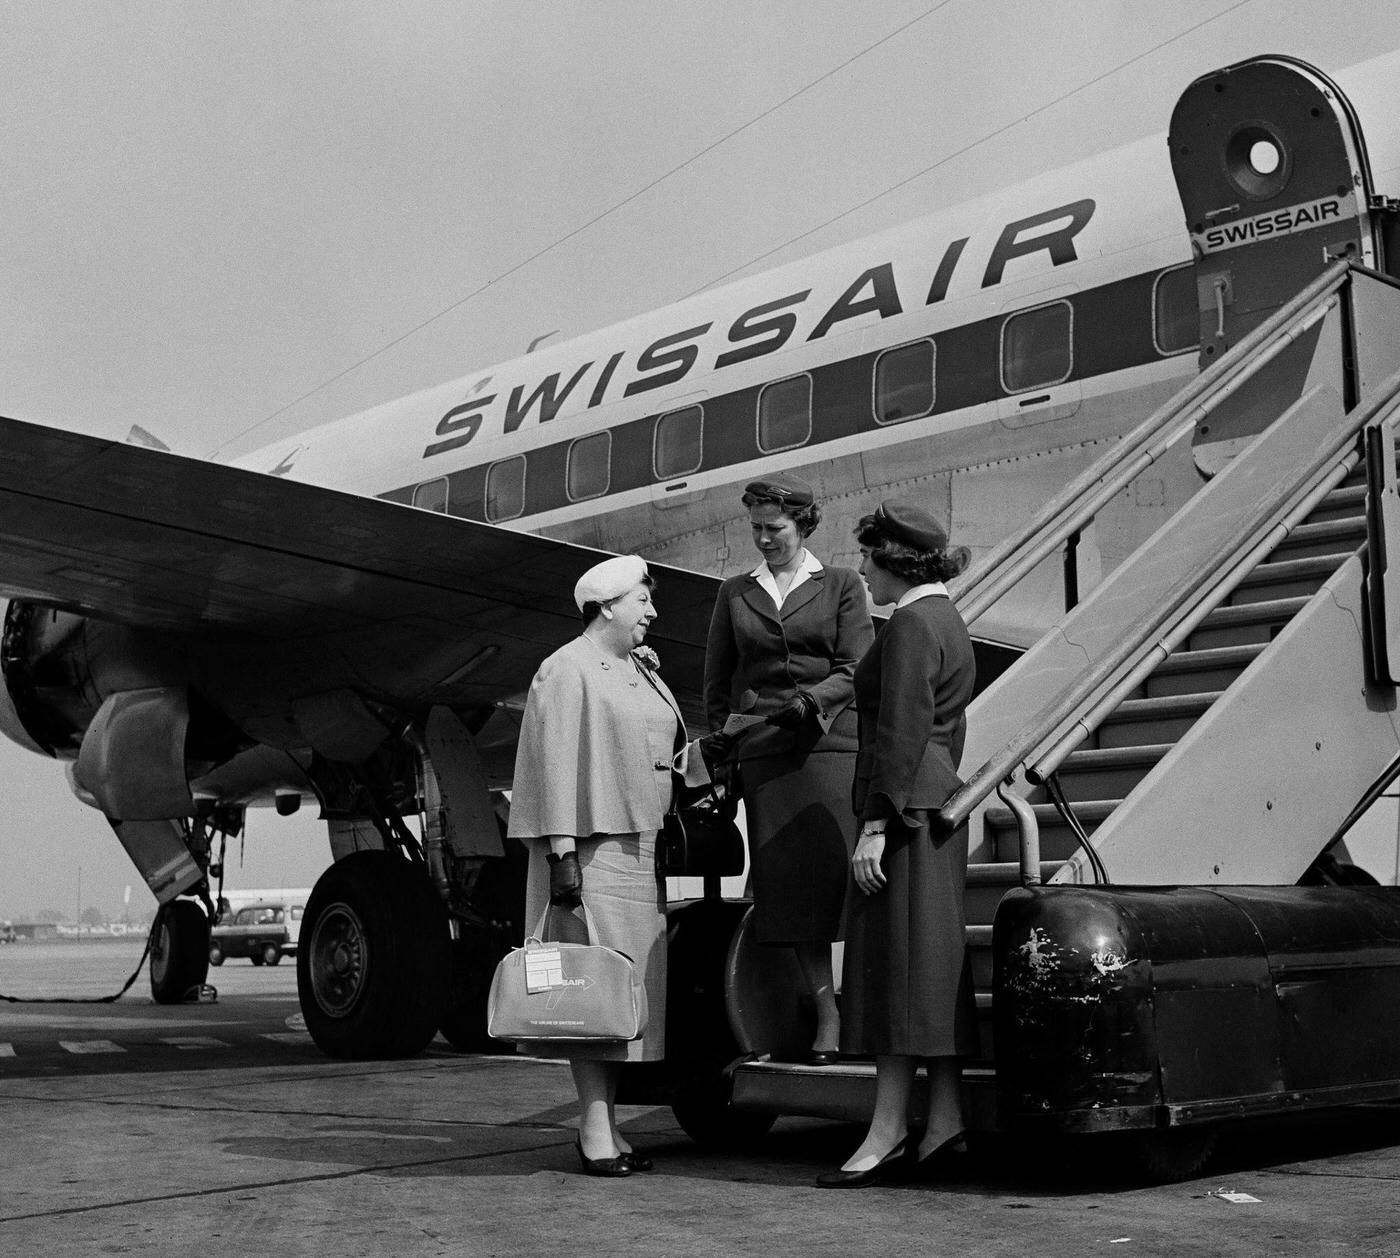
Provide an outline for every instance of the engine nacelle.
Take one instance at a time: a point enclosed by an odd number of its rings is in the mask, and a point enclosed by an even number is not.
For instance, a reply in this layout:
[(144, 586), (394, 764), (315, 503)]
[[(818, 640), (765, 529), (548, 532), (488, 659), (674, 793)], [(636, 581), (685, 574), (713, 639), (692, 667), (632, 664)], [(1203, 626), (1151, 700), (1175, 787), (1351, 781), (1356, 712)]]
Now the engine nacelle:
[(249, 746), (252, 741), (190, 688), (187, 659), (174, 645), (120, 625), (21, 601), (6, 601), (0, 645), (0, 733), (30, 750), (71, 762), (70, 779), (80, 799), (94, 803), (109, 817), (131, 820), (184, 817), (196, 809), (189, 784)]

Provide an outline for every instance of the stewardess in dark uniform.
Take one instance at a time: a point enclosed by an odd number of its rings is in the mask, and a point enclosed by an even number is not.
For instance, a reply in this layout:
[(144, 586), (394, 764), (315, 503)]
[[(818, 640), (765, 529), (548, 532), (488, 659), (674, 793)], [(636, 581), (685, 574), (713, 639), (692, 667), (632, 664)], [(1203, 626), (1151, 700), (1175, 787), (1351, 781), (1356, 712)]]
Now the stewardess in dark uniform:
[[(805, 544), (821, 518), (812, 486), (795, 476), (775, 475), (748, 484), (742, 497), (761, 562), (752, 571), (726, 579), (719, 591), (708, 635), (704, 687), (710, 736), (701, 742), (712, 762), (731, 756), (745, 806), (757, 941), (793, 947), (816, 1009), (816, 1029), (808, 1060), (819, 1065), (834, 1061), (840, 1025), (834, 990), (831, 943), (841, 937), (851, 849), (849, 791), (856, 746), (852, 677), (855, 665), (872, 640), (873, 630), (860, 577), (850, 569), (823, 565)], [(762, 719), (733, 737), (722, 732), (733, 713)]]
[[(877, 1087), (873, 1119), (863, 1142), (841, 1169), (818, 1177), (822, 1187), (860, 1187), (912, 1166), (927, 1175), (939, 1174), (965, 1149), (958, 1058), (976, 1052), (975, 1007), (965, 949), (964, 890), (968, 850), (967, 828), (941, 834), (932, 815), (962, 783), (957, 773), (965, 736), (965, 709), (974, 692), (975, 664), (967, 629), (942, 584), (966, 566), (967, 550), (950, 551), (944, 529), (918, 504), (889, 500), (858, 524), (862, 572), (874, 604), (895, 607), (854, 674), (860, 747), (852, 798), (861, 829), (852, 863), (853, 877), (843, 969), (842, 1050), (876, 1057)], [(923, 1133), (906, 1131), (913, 1079), (920, 1060), (928, 1067), (929, 1101)]]

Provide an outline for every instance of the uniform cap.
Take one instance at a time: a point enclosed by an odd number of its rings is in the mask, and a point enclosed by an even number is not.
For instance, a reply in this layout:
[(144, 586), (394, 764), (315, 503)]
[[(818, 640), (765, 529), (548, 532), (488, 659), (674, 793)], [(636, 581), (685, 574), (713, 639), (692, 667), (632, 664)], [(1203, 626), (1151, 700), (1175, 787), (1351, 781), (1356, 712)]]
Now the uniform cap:
[(803, 507), (811, 505), (815, 500), (815, 491), (808, 482), (790, 474), (776, 473), (747, 483), (744, 493), (778, 501), (784, 507)]
[(902, 500), (887, 500), (879, 505), (874, 514), (876, 525), (888, 537), (923, 552), (941, 552), (947, 549), (948, 538), (944, 529), (928, 511), (914, 503)]
[(648, 574), (647, 562), (638, 555), (625, 555), (611, 558), (591, 567), (579, 578), (574, 591), (575, 602), (580, 612), (588, 602), (605, 603), (622, 596), (642, 582)]

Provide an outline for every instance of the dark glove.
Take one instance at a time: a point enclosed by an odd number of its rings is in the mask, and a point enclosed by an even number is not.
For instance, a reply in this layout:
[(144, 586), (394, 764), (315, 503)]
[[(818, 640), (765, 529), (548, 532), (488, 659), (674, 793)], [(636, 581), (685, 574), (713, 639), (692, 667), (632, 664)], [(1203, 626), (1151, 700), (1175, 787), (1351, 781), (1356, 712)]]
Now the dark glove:
[(767, 723), (791, 730), (797, 730), (818, 712), (817, 702), (809, 693), (798, 691), (795, 696), (767, 717)]
[(550, 885), (550, 904), (572, 908), (578, 907), (582, 901), (582, 875), (576, 851), (570, 851), (560, 855), (551, 852), (545, 856), (549, 867)]
[(713, 775), (716, 768), (729, 759), (735, 740), (734, 736), (720, 731), (715, 731), (698, 739), (699, 750), (706, 765)]

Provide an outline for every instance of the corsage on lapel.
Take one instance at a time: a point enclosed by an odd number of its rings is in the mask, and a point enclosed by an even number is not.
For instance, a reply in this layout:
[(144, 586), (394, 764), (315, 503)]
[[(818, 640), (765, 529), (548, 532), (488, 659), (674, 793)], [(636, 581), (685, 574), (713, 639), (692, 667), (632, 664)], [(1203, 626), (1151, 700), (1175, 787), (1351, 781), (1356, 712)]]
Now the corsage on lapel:
[(659, 670), (659, 657), (653, 649), (644, 645), (633, 649), (631, 653), (638, 664), (648, 671), (655, 672)]

